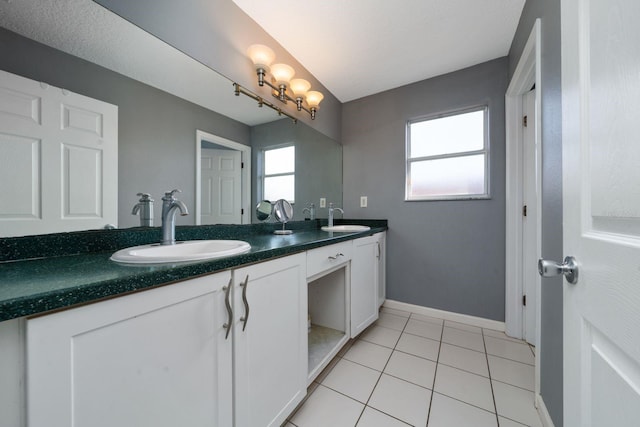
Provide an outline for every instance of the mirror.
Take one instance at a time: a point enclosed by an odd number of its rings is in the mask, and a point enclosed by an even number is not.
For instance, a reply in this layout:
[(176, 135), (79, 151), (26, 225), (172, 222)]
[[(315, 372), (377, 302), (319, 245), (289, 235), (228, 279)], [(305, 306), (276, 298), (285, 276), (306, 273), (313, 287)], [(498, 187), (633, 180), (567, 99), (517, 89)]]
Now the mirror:
[[(296, 200), (303, 205), (325, 197), (329, 201), (342, 202), (342, 148), (340, 144), (301, 122), (295, 125), (289, 119), (281, 119), (271, 110), (258, 108), (250, 98), (234, 96), (231, 81), (89, 0), (42, 2), (38, 0), (25, 0), (18, 2), (0, 2), (0, 40), (6, 53), (0, 56), (0, 69), (110, 103), (118, 106), (118, 228), (139, 226), (139, 218), (130, 214), (140, 192), (148, 193), (157, 198), (172, 187), (184, 189), (180, 198), (194, 213), (197, 204), (202, 202), (196, 172), (201, 166), (201, 146), (197, 141), (197, 130), (246, 146), (246, 177), (242, 182), (243, 194), (233, 196), (241, 199), (247, 222), (257, 220), (252, 208), (259, 199), (259, 158), (261, 149), (285, 139), (296, 144)], [(178, 219), (178, 225), (196, 224), (202, 219), (194, 214)], [(154, 217), (160, 218), (160, 206), (156, 203)]]
[(292, 230), (285, 230), (286, 223), (290, 221), (293, 217), (293, 208), (291, 204), (287, 201), (283, 199), (278, 199), (273, 207), (274, 216), (278, 222), (282, 223), (282, 230), (275, 230), (273, 234), (285, 235), (292, 234)]
[(257, 204), (256, 209), (256, 216), (257, 220), (263, 222), (269, 220), (272, 214), (273, 207), (270, 201), (264, 200)]

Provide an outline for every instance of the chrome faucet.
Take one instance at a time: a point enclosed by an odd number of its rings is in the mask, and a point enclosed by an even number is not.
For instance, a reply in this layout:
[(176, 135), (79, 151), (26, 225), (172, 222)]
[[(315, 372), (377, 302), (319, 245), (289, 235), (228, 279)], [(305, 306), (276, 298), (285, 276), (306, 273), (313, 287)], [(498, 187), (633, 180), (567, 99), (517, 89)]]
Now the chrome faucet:
[(303, 210), (303, 213), (309, 213), (309, 219), (311, 220), (315, 220), (315, 213), (316, 215), (315, 208), (315, 204), (313, 203), (311, 203), (309, 207), (305, 207)]
[(329, 227), (333, 227), (334, 217), (334, 211), (336, 210), (343, 214), (345, 214), (344, 213), (343, 209), (339, 208), (334, 208), (333, 203), (329, 203), (328, 214), (328, 225)]
[(132, 215), (137, 215), (139, 212), (140, 218), (140, 227), (153, 227), (153, 204), (154, 200), (152, 199), (150, 194), (146, 193), (137, 193), (137, 196), (141, 197), (138, 203), (134, 206), (132, 211)]
[(162, 238), (161, 245), (171, 245), (175, 244), (175, 216), (178, 210), (180, 210), (180, 214), (184, 216), (188, 215), (188, 210), (185, 204), (174, 197), (174, 193), (182, 191), (178, 189), (173, 190), (165, 193), (165, 197), (162, 197), (163, 202), (162, 213)]

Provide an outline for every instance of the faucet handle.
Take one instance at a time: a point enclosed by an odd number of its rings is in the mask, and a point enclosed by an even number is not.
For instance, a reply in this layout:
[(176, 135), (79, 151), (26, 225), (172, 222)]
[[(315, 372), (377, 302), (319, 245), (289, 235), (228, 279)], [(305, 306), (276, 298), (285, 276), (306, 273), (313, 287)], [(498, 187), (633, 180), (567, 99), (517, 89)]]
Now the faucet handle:
[(153, 201), (153, 199), (151, 199), (151, 194), (147, 193), (137, 193), (137, 197), (138, 196), (142, 198), (138, 201), (142, 202)]
[(333, 209), (334, 205), (331, 201), (329, 204), (329, 209)]
[(175, 193), (179, 193), (183, 192), (179, 189), (175, 189), (170, 191), (165, 192), (165, 197), (164, 195), (163, 200), (170, 200), (174, 199), (174, 195)]

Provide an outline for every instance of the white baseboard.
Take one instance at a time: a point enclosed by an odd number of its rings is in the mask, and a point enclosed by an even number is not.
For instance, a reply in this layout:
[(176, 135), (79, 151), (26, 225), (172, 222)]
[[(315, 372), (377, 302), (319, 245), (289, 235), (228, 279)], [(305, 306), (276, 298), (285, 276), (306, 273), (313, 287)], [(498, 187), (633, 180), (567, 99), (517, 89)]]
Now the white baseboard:
[(535, 394), (535, 404), (542, 423), (544, 427), (554, 427), (554, 424), (540, 394)]
[(498, 321), (447, 311), (421, 306), (401, 302), (387, 299), (382, 306), (392, 309), (407, 311), (428, 316), (434, 317), (466, 324), (483, 328), (504, 332), (505, 330), (505, 323)]

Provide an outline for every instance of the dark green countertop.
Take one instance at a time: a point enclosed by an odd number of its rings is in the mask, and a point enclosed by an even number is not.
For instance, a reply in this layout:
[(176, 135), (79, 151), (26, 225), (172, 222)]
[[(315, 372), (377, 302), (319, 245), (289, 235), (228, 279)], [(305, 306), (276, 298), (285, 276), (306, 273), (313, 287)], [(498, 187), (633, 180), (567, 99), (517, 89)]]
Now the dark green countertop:
[[(140, 229), (82, 232), (30, 237), (0, 239), (0, 321), (36, 314), (162, 285), (236, 267), (308, 250), (314, 248), (370, 235), (387, 229), (387, 222), (382, 220), (348, 221), (370, 226), (372, 230), (356, 233), (327, 233), (318, 228), (324, 223), (320, 220), (288, 224), (294, 231), (292, 235), (282, 236), (271, 234), (276, 225), (270, 224), (239, 226), (203, 226), (178, 227), (177, 240), (210, 239), (235, 239), (247, 241), (252, 245), (248, 253), (220, 259), (187, 264), (169, 264), (150, 266), (132, 266), (119, 264), (109, 260), (113, 252), (126, 247), (156, 242), (159, 235), (159, 229)], [(42, 257), (47, 250), (57, 256)]]

